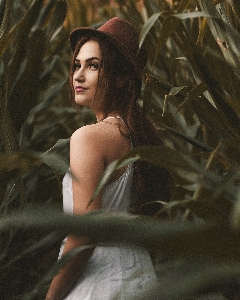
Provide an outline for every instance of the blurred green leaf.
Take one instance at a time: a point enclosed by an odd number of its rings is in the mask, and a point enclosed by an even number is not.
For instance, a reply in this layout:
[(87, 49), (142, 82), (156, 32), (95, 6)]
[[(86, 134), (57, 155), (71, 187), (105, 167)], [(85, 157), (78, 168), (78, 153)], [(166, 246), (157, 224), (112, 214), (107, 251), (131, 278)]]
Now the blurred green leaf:
[(9, 113), (2, 98), (0, 98), (0, 136), (2, 140), (4, 147), (7, 152), (17, 151), (19, 148), (18, 141), (17, 143), (17, 138), (14, 127), (13, 126), (12, 121), (9, 115)]
[[(142, 300), (150, 298), (151, 299), (170, 300), (185, 299), (198, 299), (221, 300), (226, 300), (225, 296), (236, 282), (236, 291), (237, 289), (239, 274), (239, 266), (220, 264), (221, 265), (202, 263), (193, 263), (187, 267), (186, 266), (183, 261), (179, 261), (173, 266), (170, 264), (165, 264), (165, 268), (168, 268), (168, 272), (159, 272), (159, 284), (153, 287), (150, 291), (147, 291), (138, 299)], [(172, 284), (165, 284), (170, 282)]]
[(55, 37), (61, 30), (63, 26), (63, 23), (66, 17), (67, 9), (67, 5), (65, 1), (57, 1), (57, 2), (54, 13), (53, 14), (51, 17), (49, 27), (51, 31), (51, 36), (50, 41), (52, 41)]
[(227, 24), (221, 19), (219, 14), (217, 10), (214, 5), (212, 5), (209, 1), (203, 0), (199, 0), (199, 4), (202, 10), (212, 16), (210, 17), (212, 18), (207, 18), (207, 21), (210, 29), (215, 39), (219, 44), (223, 54), (227, 60), (228, 60), (234, 64), (235, 66), (239, 68), (239, 59), (237, 58), (237, 54), (239, 57), (239, 51), (238, 46), (240, 39), (240, 37), (237, 31), (233, 28)]
[(228, 1), (232, 6), (233, 12), (234, 10), (235, 15), (238, 19), (239, 22), (240, 20), (240, 4), (238, 0), (228, 0)]
[(58, 140), (56, 144), (47, 151), (41, 155), (44, 157), (46, 155), (56, 154), (60, 154), (64, 152), (67, 148), (69, 152), (70, 138), (67, 139), (62, 139)]
[(57, 231), (63, 234), (71, 233), (91, 237), (96, 243), (121, 242), (125, 244), (129, 242), (150, 248), (153, 247), (170, 259), (180, 257), (195, 261), (204, 259), (205, 261), (214, 262), (224, 261), (225, 262), (234, 262), (239, 256), (239, 249), (240, 243), (239, 234), (239, 230), (233, 230), (227, 225), (219, 225), (209, 224), (204, 226), (189, 224), (182, 225), (176, 224), (164, 223), (143, 217), (138, 217), (131, 215), (119, 213), (95, 212), (90, 213), (80, 216), (70, 215), (54, 212), (54, 210), (41, 209), (17, 213), (7, 216), (2, 216), (0, 222), (0, 232), (10, 227), (19, 227), (23, 229), (31, 228), (33, 230)]
[(43, 154), (45, 155), (41, 155), (42, 161), (43, 162), (47, 164), (47, 165), (55, 170), (57, 170), (57, 172), (61, 174), (65, 174), (68, 171), (69, 165), (68, 161), (61, 156), (55, 153), (51, 152), (47, 152)]
[(23, 17), (13, 28), (10, 32), (13, 30), (15, 34), (11, 36), (11, 42), (13, 49), (8, 55), (11, 53), (12, 59), (8, 62), (10, 63), (9, 68), (7, 74), (7, 79), (12, 84), (8, 87), (10, 94), (14, 87), (18, 78), (22, 72), (23, 66), (21, 65), (25, 55), (28, 50), (27, 47), (29, 43), (28, 38), (31, 28), (36, 20), (38, 16), (40, 10), (43, 4), (43, 0), (34, 0), (31, 5), (27, 12)]
[(181, 0), (178, 7), (177, 12), (178, 13), (182, 13), (189, 5), (192, 1), (190, 0)]
[(13, 4), (13, 0), (8, 0), (10, 1), (4, 0), (6, 1), (1, 1), (0, 8), (0, 37), (1, 39), (3, 35), (7, 28), (6, 29), (6, 24), (10, 14), (12, 5)]
[(43, 112), (52, 102), (60, 92), (66, 82), (66, 79), (64, 79), (60, 81), (51, 86), (49, 89), (45, 90), (42, 96), (43, 101), (41, 102), (37, 105), (32, 108), (29, 113), (26, 121), (27, 123), (31, 123), (33, 122), (36, 115), (37, 114)]
[(38, 165), (42, 162), (40, 158), (40, 157), (33, 153), (29, 153), (17, 151), (18, 152), (15, 152), (3, 154), (0, 153), (0, 165), (1, 165), (0, 169), (1, 175), (7, 174), (6, 175), (11, 177), (18, 174), (22, 174), (28, 171), (32, 166), (33, 165)]

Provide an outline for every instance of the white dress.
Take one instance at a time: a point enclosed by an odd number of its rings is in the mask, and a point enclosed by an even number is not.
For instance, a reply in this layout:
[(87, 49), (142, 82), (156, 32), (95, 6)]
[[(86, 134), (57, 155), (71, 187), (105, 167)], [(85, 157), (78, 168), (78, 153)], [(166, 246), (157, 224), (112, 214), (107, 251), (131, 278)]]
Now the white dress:
[[(81, 274), (78, 280), (64, 299), (67, 300), (75, 300), (79, 299), (86, 300), (119, 300), (128, 299), (149, 288), (152, 284), (156, 284), (157, 280), (149, 254), (146, 250), (137, 246), (118, 246), (104, 247), (97, 246), (88, 262), (83, 274)], [(107, 210), (124, 212), (128, 212), (129, 208), (132, 182), (133, 172), (133, 165), (129, 164), (124, 174), (116, 181), (104, 187), (102, 201), (102, 206), (103, 210)], [(63, 180), (63, 206), (66, 213), (73, 213), (72, 180), (70, 175), (66, 174)], [(61, 257), (64, 244), (63, 242), (60, 252)]]

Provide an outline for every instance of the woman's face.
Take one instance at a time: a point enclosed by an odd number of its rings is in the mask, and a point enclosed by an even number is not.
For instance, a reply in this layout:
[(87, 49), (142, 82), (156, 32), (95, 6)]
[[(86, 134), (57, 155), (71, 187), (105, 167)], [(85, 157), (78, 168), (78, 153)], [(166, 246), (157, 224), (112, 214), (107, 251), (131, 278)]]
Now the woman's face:
[(75, 101), (77, 105), (83, 105), (88, 106), (94, 109), (93, 105), (94, 106), (99, 105), (99, 101), (93, 101), (97, 90), (99, 78), (99, 69), (101, 58), (101, 53), (100, 48), (98, 42), (94, 41), (95, 40), (91, 40), (84, 43), (75, 59), (74, 71), (73, 76), (73, 85), (75, 93)]

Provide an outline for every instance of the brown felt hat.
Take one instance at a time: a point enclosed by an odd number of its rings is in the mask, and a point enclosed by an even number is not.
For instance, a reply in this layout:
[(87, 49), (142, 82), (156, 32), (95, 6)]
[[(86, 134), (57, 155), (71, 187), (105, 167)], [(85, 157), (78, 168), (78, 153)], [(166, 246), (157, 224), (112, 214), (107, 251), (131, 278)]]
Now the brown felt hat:
[(102, 39), (106, 39), (116, 46), (121, 53), (123, 54), (133, 67), (137, 78), (141, 83), (141, 74), (145, 65), (147, 61), (147, 50), (144, 44), (141, 48), (138, 53), (139, 45), (139, 33), (133, 25), (127, 21), (123, 19), (118, 17), (114, 17), (97, 29), (92, 28), (88, 27), (84, 27), (78, 28), (72, 31), (70, 35), (70, 41), (72, 50), (74, 51), (77, 43), (80, 38), (84, 36), (91, 36), (96, 37)]

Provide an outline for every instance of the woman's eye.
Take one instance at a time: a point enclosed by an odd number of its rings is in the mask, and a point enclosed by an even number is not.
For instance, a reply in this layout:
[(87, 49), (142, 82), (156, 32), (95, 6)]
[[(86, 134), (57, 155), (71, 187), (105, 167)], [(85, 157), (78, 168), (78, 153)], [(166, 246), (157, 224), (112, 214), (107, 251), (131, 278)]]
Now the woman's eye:
[(74, 67), (74, 71), (76, 71), (80, 69), (81, 65), (77, 64), (75, 64)]
[(98, 70), (99, 65), (96, 63), (91, 63), (89, 66), (90, 69), (93, 70)]

